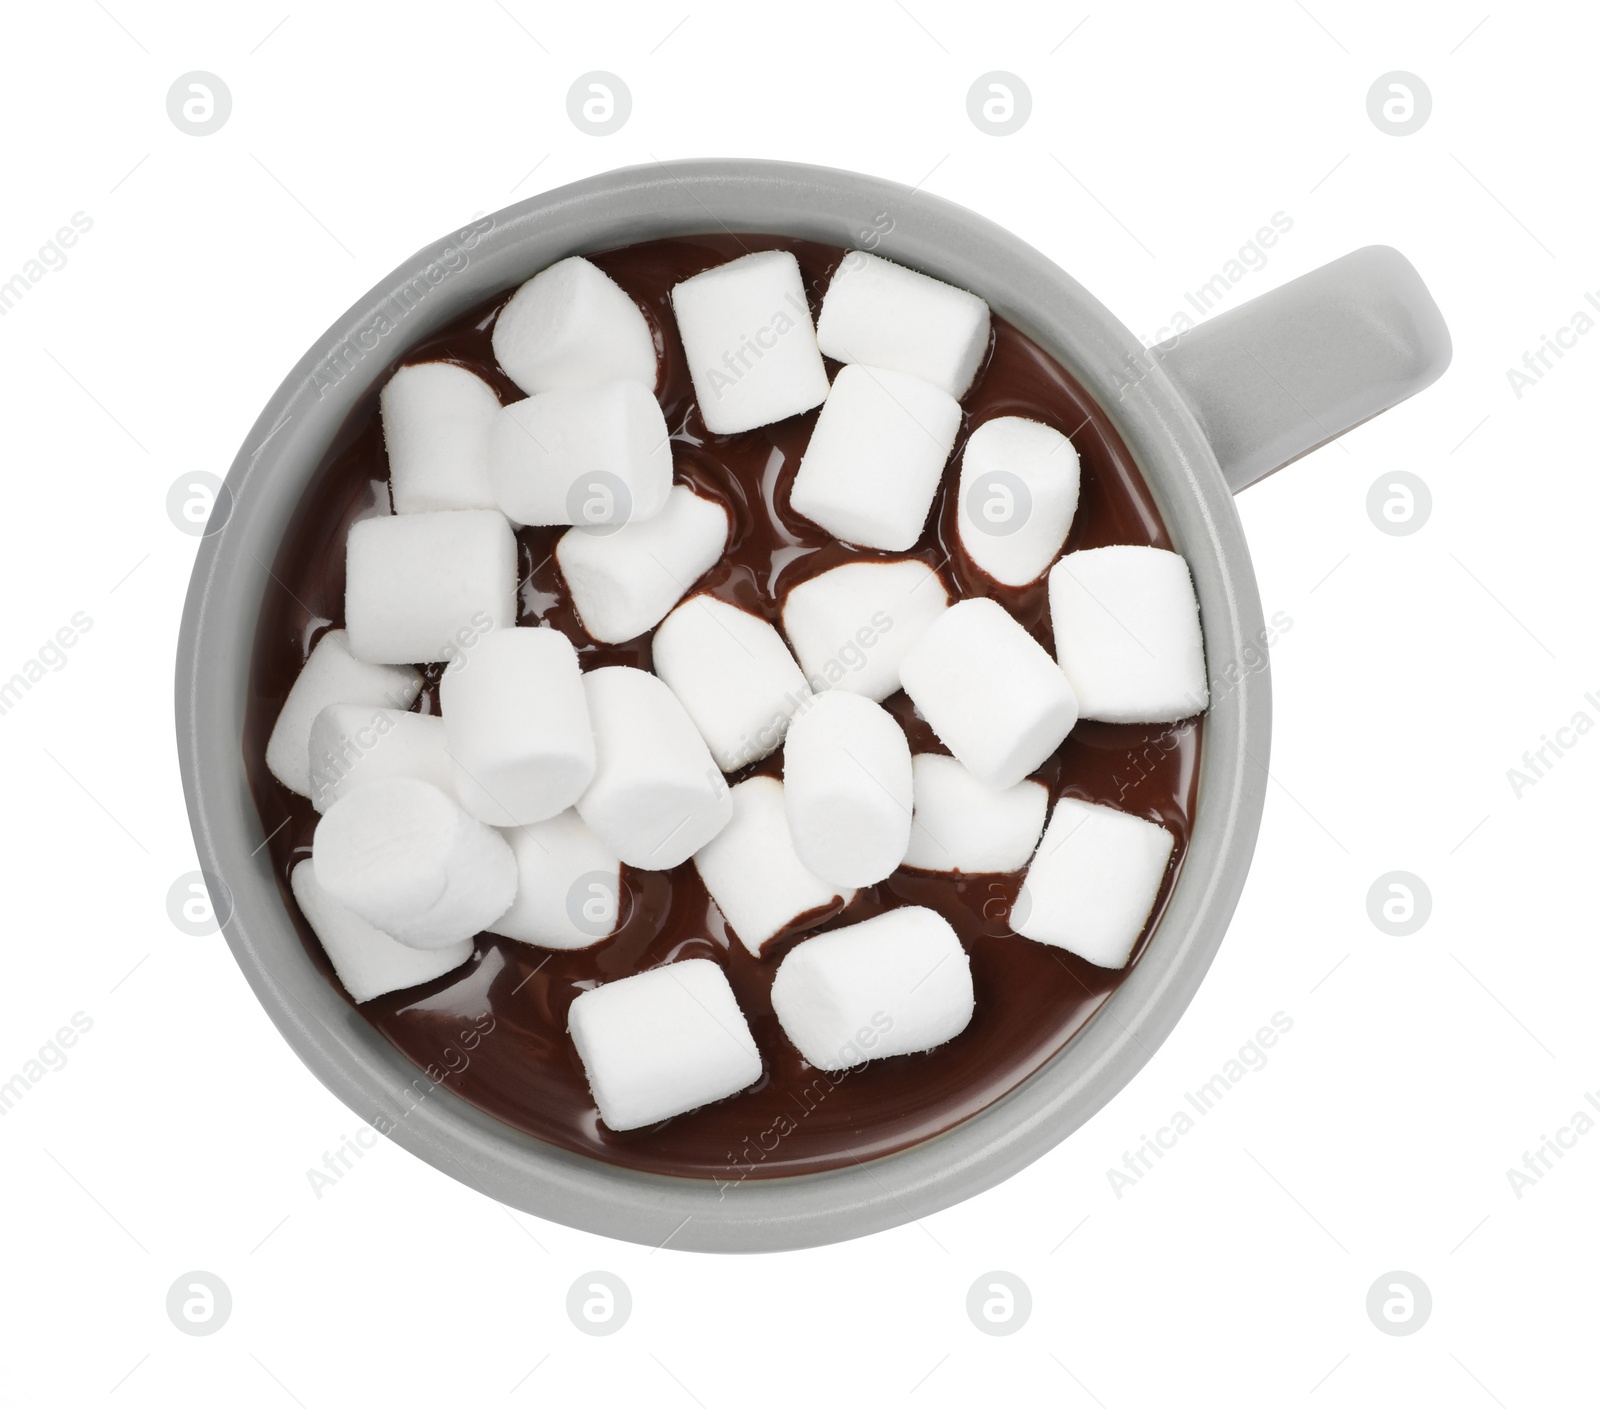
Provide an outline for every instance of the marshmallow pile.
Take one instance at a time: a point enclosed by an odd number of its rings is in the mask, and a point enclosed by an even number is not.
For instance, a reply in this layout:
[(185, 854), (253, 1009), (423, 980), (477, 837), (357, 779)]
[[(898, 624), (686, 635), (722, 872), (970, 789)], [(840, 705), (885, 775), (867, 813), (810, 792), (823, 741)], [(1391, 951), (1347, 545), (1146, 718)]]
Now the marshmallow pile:
[[(555, 950), (585, 949), (613, 937), (623, 918), (623, 867), (664, 872), (689, 863), (750, 957), (832, 918), (901, 867), (957, 875), (1025, 872), (1010, 924), (1016, 933), (1112, 969), (1124, 967), (1147, 922), (1174, 849), (1173, 834), (1152, 820), (1051, 792), (1034, 777), (1079, 721), (1176, 722), (1207, 707), (1207, 683), (1196, 599), (1185, 560), (1167, 550), (1125, 545), (1062, 554), (1079, 500), (1078, 453), (1059, 430), (1015, 416), (991, 418), (968, 434), (953, 487), (960, 549), (999, 590), (1046, 582), (1054, 656), (991, 595), (953, 599), (942, 575), (917, 555), (990, 339), (990, 309), (974, 295), (862, 251), (845, 255), (813, 320), (796, 256), (776, 249), (747, 255), (679, 282), (670, 301), (703, 423), (712, 438), (742, 434), (821, 407), (788, 493), (788, 508), (858, 553), (791, 586), (766, 618), (695, 587), (724, 555), (734, 526), (728, 507), (674, 480), (671, 437), (657, 395), (659, 335), (634, 300), (594, 263), (569, 257), (533, 276), (500, 310), (491, 338), (497, 363), (526, 396), (508, 405), (473, 371), (446, 361), (401, 367), (379, 398), (394, 513), (357, 520), (347, 535), (345, 624), (319, 638), (283, 705), (265, 753), (272, 774), (320, 813), (310, 854), (290, 877), (295, 899), (356, 1002), (429, 981), (470, 960), (480, 931)], [(967, 1027), (976, 1001), (968, 956), (950, 922), (930, 908), (869, 905), (870, 917), (798, 940), (768, 973), (777, 1021), (806, 1062), (826, 1072), (941, 1046)], [(567, 1023), (603, 1123), (617, 1132), (648, 1126), (745, 1089), (761, 1078), (764, 1060), (722, 965), (692, 958), (584, 989)], [(518, 528), (560, 526), (553, 557), (587, 639), (607, 645), (649, 638), (650, 671), (620, 664), (584, 669), (575, 642), (550, 625), (518, 625)], [(885, 701), (902, 690), (948, 752), (917, 754)], [(437, 713), (416, 711), (427, 665), (440, 665)]]

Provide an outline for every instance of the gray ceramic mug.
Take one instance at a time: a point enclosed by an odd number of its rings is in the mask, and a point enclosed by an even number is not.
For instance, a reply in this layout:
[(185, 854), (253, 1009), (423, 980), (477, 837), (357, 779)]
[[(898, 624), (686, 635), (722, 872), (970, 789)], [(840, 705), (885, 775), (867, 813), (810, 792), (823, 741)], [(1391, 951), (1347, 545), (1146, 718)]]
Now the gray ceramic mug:
[[(494, 214), (406, 261), (329, 328), (276, 391), (235, 460), (200, 549), (184, 613), (177, 656), (176, 707), (180, 763), (196, 845), (230, 947), (263, 1006), (308, 1067), (359, 1116), (432, 1165), (493, 1198), (556, 1222), (639, 1243), (709, 1251), (769, 1251), (841, 1241), (922, 1217), (997, 1184), (1072, 1133), (1130, 1079), (1179, 1020), (1218, 948), (1247, 874), (1263, 805), (1271, 719), (1261, 606), (1232, 493), (1435, 381), (1451, 359), (1446, 325), (1414, 269), (1393, 249), (1366, 247), (1149, 350), (1071, 277), (1027, 245), (971, 211), (891, 182), (839, 170), (764, 161), (705, 160), (620, 170), (564, 187)], [(975, 292), (1057, 358), (1108, 411), (1137, 460), (1198, 589), (1212, 693), (1191, 846), (1168, 908), (1140, 961), (1094, 1017), (1057, 1055), (1012, 1092), (948, 1132), (898, 1153), (833, 1172), (722, 1184), (624, 1170), (541, 1142), (496, 1121), (425, 1078), (312, 966), (283, 904), (245, 774), (241, 744), (254, 632), (272, 564), (290, 516), (343, 419), (409, 348), (471, 307), (562, 257), (660, 237), (721, 231), (762, 232), (865, 248)]]

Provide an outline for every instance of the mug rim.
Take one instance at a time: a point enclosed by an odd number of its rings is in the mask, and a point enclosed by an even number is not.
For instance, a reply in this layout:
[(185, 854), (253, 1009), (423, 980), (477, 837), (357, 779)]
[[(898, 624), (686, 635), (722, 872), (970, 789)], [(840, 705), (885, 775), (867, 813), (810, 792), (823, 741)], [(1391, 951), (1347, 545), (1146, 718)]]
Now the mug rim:
[[(997, 1184), (1065, 1139), (1127, 1083), (1175, 1026), (1215, 956), (1248, 872), (1264, 799), (1270, 730), (1270, 680), (1266, 663), (1240, 670), (1265, 631), (1252, 567), (1232, 494), (1187, 402), (1135, 336), (1062, 268), (985, 217), (949, 201), (884, 179), (820, 166), (733, 158), (624, 167), (541, 194), (483, 218), (403, 262), (332, 324), (276, 389), (237, 455), (196, 559), (179, 635), (175, 688), (180, 770), (201, 867), (212, 885), (225, 939), (262, 1005), (302, 1061), (357, 1115), (443, 1172), (506, 1204), (592, 1233), (686, 1251), (772, 1251), (835, 1242), (913, 1221)], [(1010, 1092), (940, 1135), (847, 1169), (731, 1182), (643, 1173), (553, 1146), (502, 1123), (419, 1073), (309, 961), (281, 896), (243, 766), (243, 719), (259, 608), (288, 518), (349, 411), (413, 345), (461, 312), (560, 258), (663, 237), (713, 232), (783, 235), (854, 247), (875, 230), (874, 251), (977, 293), (1078, 378), (1123, 434), (1177, 550), (1188, 559), (1200, 604), (1211, 690), (1192, 839), (1168, 904), (1138, 963), (1065, 1046)]]

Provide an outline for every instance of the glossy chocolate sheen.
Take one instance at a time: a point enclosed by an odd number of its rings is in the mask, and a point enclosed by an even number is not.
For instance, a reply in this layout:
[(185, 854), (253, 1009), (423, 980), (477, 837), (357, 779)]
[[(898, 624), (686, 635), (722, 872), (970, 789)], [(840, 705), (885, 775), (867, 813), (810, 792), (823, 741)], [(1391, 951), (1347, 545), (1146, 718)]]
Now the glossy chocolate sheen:
[[(625, 869), (621, 926), (612, 939), (584, 952), (556, 952), (482, 934), (469, 964), (427, 985), (371, 1000), (358, 1010), (419, 1068), (479, 1108), (536, 1138), (637, 1170), (728, 1181), (821, 1171), (880, 1156), (941, 1133), (1001, 1097), (1052, 1057), (1087, 1021), (1123, 977), (1012, 933), (1006, 921), (1021, 875), (959, 877), (900, 870), (839, 912), (815, 917), (753, 959), (732, 936), (689, 862), (667, 873)], [(654, 241), (590, 256), (645, 308), (662, 357), (658, 394), (672, 431), (676, 477), (730, 507), (735, 527), (726, 556), (697, 587), (775, 621), (786, 589), (832, 564), (890, 556), (845, 548), (790, 511), (787, 494), (817, 412), (727, 438), (704, 429), (670, 308), (669, 289), (683, 279), (755, 249), (791, 249), (801, 262), (814, 317), (842, 249), (768, 236), (724, 234)], [(950, 920), (970, 956), (977, 1006), (968, 1029), (936, 1052), (875, 1060), (844, 1074), (810, 1068), (784, 1036), (770, 1007), (770, 980), (784, 953), (807, 934), (861, 920), (900, 904), (928, 905)], [(723, 965), (764, 1057), (765, 1074), (753, 1089), (648, 1129), (618, 1134), (601, 1126), (566, 1026), (567, 1007), (580, 991), (667, 961), (705, 956)], [(317, 814), (267, 773), (263, 748), (284, 697), (320, 632), (343, 620), (344, 538), (355, 519), (390, 509), (376, 389), (353, 412), (312, 480), (273, 566), (258, 627), (242, 753), (284, 896), (313, 964), (338, 982), (288, 890), (289, 872), (309, 854)], [(956, 596), (991, 595), (1050, 647), (1044, 583), (1005, 589), (976, 569), (957, 544), (953, 487), (966, 434), (995, 415), (1025, 415), (1068, 434), (1082, 457), (1081, 495), (1068, 549), (1124, 544), (1172, 546), (1127, 447), (1081, 386), (1020, 331), (996, 319), (990, 352), (968, 396), (950, 468), (916, 555), (936, 569)], [(1116, 806), (1167, 825), (1178, 841), (1137, 962), (1184, 858), (1196, 799), (1202, 721), (1197, 718), (1167, 727), (1081, 723), (1036, 775), (1052, 792)], [(650, 639), (604, 646), (584, 634), (551, 554), (561, 528), (521, 529), (520, 625), (555, 625), (575, 641), (585, 667), (651, 664)], [(489, 330), (510, 289), (403, 355), (396, 364), (448, 359), (479, 373), (509, 402), (522, 395), (493, 361)], [(917, 751), (945, 751), (902, 693), (887, 701)], [(436, 712), (438, 667), (432, 667), (417, 709)], [(781, 752), (729, 779), (781, 771)]]

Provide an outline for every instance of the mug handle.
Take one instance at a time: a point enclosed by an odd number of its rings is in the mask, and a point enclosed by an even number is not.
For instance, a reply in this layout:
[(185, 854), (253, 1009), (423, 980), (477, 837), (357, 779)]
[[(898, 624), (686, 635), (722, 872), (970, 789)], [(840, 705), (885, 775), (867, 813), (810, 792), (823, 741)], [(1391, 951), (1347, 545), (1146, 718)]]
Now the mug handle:
[(1196, 417), (1213, 448), (1230, 489), (1236, 493), (1434, 383), (1450, 364), (1453, 345), (1441, 312), (1411, 262), (1390, 246), (1366, 246), (1204, 322), (1151, 350)]

